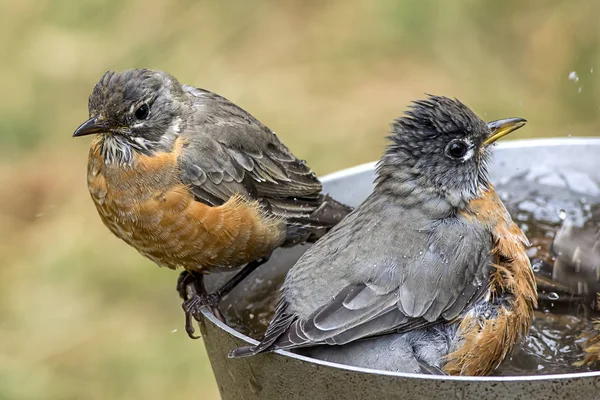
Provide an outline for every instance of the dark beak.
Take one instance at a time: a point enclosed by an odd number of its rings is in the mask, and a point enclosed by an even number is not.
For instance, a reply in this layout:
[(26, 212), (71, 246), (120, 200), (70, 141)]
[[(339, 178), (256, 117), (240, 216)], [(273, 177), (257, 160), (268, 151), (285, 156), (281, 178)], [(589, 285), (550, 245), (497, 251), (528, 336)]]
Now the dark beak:
[(488, 127), (490, 128), (491, 134), (484, 140), (483, 144), (486, 146), (493, 143), (497, 140), (520, 128), (525, 125), (527, 121), (522, 118), (508, 118), (510, 119), (505, 119), (493, 121), (488, 123)]
[(74, 132), (73, 137), (79, 137), (102, 132), (106, 132), (108, 128), (106, 124), (98, 121), (98, 117), (96, 116), (91, 118), (78, 127)]

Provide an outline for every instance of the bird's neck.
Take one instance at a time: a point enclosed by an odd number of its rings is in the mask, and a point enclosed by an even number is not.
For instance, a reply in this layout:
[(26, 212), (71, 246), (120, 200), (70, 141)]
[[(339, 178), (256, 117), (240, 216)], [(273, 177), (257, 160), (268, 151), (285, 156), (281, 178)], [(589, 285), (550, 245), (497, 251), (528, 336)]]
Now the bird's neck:
[(375, 180), (375, 191), (386, 195), (397, 204), (405, 208), (419, 209), (425, 214), (434, 219), (442, 219), (456, 214), (468, 206), (469, 199), (465, 198), (462, 193), (454, 188), (438, 188), (433, 186), (420, 174), (412, 168), (389, 163), (385, 156), (377, 167), (377, 176)]
[(160, 137), (159, 141), (154, 141), (139, 137), (126, 137), (121, 135), (111, 134), (106, 134), (101, 136), (100, 141), (100, 150), (105, 163), (108, 165), (113, 164), (121, 166), (127, 166), (131, 167), (135, 161), (135, 154), (141, 155), (150, 156), (159, 152), (164, 152), (172, 150), (175, 142), (178, 136), (174, 134), (166, 134)]
[(105, 164), (109, 165), (114, 164), (125, 166), (130, 166), (133, 162), (133, 149), (131, 144), (127, 139), (120, 135), (107, 134), (101, 136), (99, 139), (100, 152)]

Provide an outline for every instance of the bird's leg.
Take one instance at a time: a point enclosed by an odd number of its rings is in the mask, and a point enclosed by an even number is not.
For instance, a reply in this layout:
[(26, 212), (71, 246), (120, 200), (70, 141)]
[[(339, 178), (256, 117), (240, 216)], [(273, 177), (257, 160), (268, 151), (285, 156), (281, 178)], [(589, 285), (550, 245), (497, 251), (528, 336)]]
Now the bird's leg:
[[(203, 282), (204, 277), (202, 274), (195, 272), (185, 270), (179, 275), (176, 288), (179, 295), (184, 301), (183, 306), (189, 300), (206, 293)], [(193, 323), (192, 314), (188, 312), (185, 312), (185, 329), (189, 337), (193, 339), (197, 339), (201, 336), (194, 336), (195, 330)]]
[(177, 291), (184, 301), (182, 307), (184, 311), (186, 320), (185, 328), (190, 338), (197, 339), (198, 337), (194, 335), (195, 330), (193, 326), (192, 317), (199, 321), (201, 308), (205, 306), (217, 306), (223, 297), (226, 295), (257, 268), (268, 261), (268, 256), (249, 263), (244, 267), (220, 288), (213, 292), (207, 294), (204, 288), (202, 274), (186, 271), (181, 273), (177, 283)]

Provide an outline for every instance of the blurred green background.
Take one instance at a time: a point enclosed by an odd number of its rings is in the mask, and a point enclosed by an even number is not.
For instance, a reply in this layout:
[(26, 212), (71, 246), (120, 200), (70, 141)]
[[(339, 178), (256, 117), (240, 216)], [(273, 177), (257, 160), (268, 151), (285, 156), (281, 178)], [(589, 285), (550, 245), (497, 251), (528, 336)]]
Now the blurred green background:
[(319, 175), (379, 158), (390, 121), (402, 113), (409, 100), (423, 98), (423, 92), (456, 96), (487, 120), (520, 115), (531, 122), (513, 137), (587, 136), (600, 134), (600, 24), (600, 2), (547, 0), (487, 2), (371, 1), (320, 1), (64, 0), (0, 1), (0, 351), (0, 399), (111, 399), (218, 398), (218, 392), (201, 341), (190, 341), (183, 330), (180, 302), (174, 290), (177, 273), (159, 268), (114, 237), (103, 226), (89, 198), (85, 182), (88, 139), (71, 140), (72, 131), (87, 118), (87, 98), (94, 84), (106, 70), (144, 67), (168, 70), (183, 82), (218, 92), (246, 109), (270, 127), (301, 158), (305, 158)]

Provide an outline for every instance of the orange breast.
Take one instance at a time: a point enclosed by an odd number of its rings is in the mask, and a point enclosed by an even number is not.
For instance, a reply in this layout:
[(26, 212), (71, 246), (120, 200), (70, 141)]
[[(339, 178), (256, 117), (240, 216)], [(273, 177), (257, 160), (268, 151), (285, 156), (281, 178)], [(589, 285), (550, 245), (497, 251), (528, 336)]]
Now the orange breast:
[(103, 163), (100, 151), (100, 140), (91, 145), (88, 172), (88, 187), (101, 218), (107, 227), (117, 236), (160, 265), (172, 268), (182, 267), (191, 270), (203, 271), (217, 267), (236, 267), (267, 255), (282, 243), (285, 232), (285, 222), (266, 215), (256, 202), (248, 201), (236, 196), (220, 206), (212, 207), (196, 201), (186, 186), (180, 182), (177, 159), (182, 144), (180, 140), (173, 153), (161, 153), (150, 156), (135, 154), (132, 166)]
[(476, 219), (487, 227), (491, 234), (494, 242), (493, 250), (495, 262), (491, 276), (491, 296), (505, 296), (507, 301), (496, 308), (494, 316), (476, 315), (469, 315), (460, 322), (458, 333), (459, 343), (455, 351), (449, 354), (444, 369), (447, 373), (454, 375), (486, 375), (492, 372), (504, 359), (518, 341), (527, 334), (531, 323), (533, 308), (537, 303), (537, 292), (533, 272), (525, 250), (528, 241), (522, 231), (513, 221), (492, 187), (484, 192), (481, 197), (471, 202), (470, 207), (465, 213), (469, 218)]

